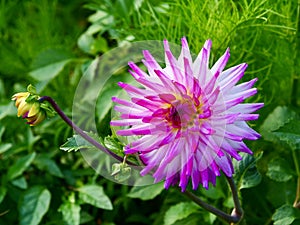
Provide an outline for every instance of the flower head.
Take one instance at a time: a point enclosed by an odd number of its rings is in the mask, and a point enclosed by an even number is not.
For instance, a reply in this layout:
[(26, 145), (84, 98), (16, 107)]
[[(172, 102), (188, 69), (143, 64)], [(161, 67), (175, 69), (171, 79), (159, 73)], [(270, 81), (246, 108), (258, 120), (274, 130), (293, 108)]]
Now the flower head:
[(117, 135), (128, 136), (137, 136), (136, 140), (128, 144), (125, 149), (125, 154), (137, 154), (145, 166), (141, 172), (142, 176), (152, 171), (155, 182), (165, 180), (165, 188), (178, 184), (184, 192), (190, 179), (193, 189), (197, 189), (200, 184), (207, 189), (209, 182), (215, 184), (216, 176), (220, 176), (220, 171), (230, 178), (234, 172), (232, 159), (241, 160), (240, 152), (253, 154), (243, 141), (244, 139), (253, 140), (257, 139), (261, 136), (248, 126), (245, 121), (258, 119), (259, 114), (250, 114), (262, 107), (264, 103), (241, 103), (247, 98), (255, 94), (257, 90), (252, 88), (257, 78), (241, 84), (236, 84), (243, 76), (248, 64), (244, 63), (225, 70), (224, 69), (229, 58), (229, 48), (213, 66), (209, 68), (209, 57), (211, 45), (211, 41), (207, 40), (194, 62), (192, 59), (186, 38), (182, 38), (182, 48), (180, 56), (177, 60), (170, 50), (168, 42), (164, 41), (166, 67), (162, 68), (147, 50), (143, 51), (144, 57), (143, 63), (147, 67), (148, 73), (145, 72), (132, 62), (129, 62), (131, 76), (143, 87), (138, 87), (120, 82), (119, 86), (127, 92), (131, 99), (130, 101), (115, 97), (111, 99), (116, 103), (115, 110), (121, 113), (120, 120), (111, 121), (111, 126), (126, 126), (127, 128), (117, 131)]
[(29, 84), (28, 88), (28, 92), (20, 92), (13, 95), (11, 99), (15, 101), (15, 106), (17, 107), (18, 111), (17, 116), (18, 114), (18, 117), (22, 116), (22, 118), (27, 120), (27, 124), (31, 126), (33, 126), (37, 125), (43, 121), (47, 116), (53, 116), (54, 112), (53, 111), (46, 103), (42, 103), (39, 101), (40, 97), (36, 94), (35, 88)]

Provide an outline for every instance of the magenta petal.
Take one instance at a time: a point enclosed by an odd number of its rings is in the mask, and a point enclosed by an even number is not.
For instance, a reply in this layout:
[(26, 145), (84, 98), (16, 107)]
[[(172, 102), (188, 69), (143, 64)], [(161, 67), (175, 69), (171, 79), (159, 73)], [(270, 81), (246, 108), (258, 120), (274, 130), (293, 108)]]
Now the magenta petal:
[(218, 73), (219, 75), (222, 72), (225, 67), (228, 60), (230, 56), (229, 49), (228, 47), (227, 49), (223, 56), (222, 55), (220, 59), (219, 57), (219, 59), (214, 65), (211, 69), (212, 74)]

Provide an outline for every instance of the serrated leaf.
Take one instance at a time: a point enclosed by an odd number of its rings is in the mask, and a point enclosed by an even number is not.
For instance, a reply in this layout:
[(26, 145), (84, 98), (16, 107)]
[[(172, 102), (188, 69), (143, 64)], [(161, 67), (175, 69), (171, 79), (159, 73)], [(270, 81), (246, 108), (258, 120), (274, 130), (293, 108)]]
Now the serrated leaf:
[(274, 225), (289, 225), (293, 223), (295, 219), (296, 219), (300, 218), (300, 213), (294, 208), (290, 205), (284, 205), (282, 206), (276, 210), (272, 217), (273, 222), (274, 220)]
[(159, 182), (161, 183), (158, 183), (146, 186), (134, 186), (130, 191), (128, 194), (129, 197), (134, 198), (138, 198), (142, 200), (149, 200), (153, 199), (157, 196), (164, 190), (164, 186), (163, 182)]
[[(77, 151), (83, 149), (91, 148), (95, 148), (95, 146), (90, 143), (81, 136), (79, 135), (73, 135), (72, 137), (68, 138), (66, 143), (65, 143), (61, 146), (60, 147), (61, 150), (70, 152), (71, 151)], [(86, 134), (90, 135), (89, 136), (99, 143), (103, 145), (103, 141), (101, 137), (100, 138), (97, 134), (90, 132)]]
[(256, 162), (262, 157), (263, 153), (261, 152), (255, 157), (251, 155), (247, 154), (241, 154), (244, 158), (240, 161), (234, 161), (235, 172), (235, 176), (234, 177), (237, 182), (238, 189), (249, 188), (253, 187), (257, 185), (261, 182), (261, 175), (257, 169), (256, 166)]
[(63, 220), (69, 225), (79, 225), (80, 223), (80, 210), (81, 210), (80, 206), (74, 203), (70, 202), (65, 202), (60, 206), (58, 211), (62, 213), (63, 217)]
[(19, 217), (20, 225), (35, 225), (39, 224), (42, 219), (42, 218), (48, 210), (50, 203), (51, 195), (49, 191), (45, 188), (40, 186), (34, 186), (27, 190), (24, 194), (20, 201), (19, 208)]
[(105, 136), (104, 143), (105, 147), (116, 153), (120, 152), (119, 153), (123, 152), (123, 146), (119, 141), (119, 140), (113, 137), (107, 136), (106, 138)]
[(108, 210), (112, 210), (113, 208), (112, 204), (110, 200), (106, 194), (104, 193), (103, 188), (102, 186), (94, 185), (86, 185), (77, 189), (78, 192), (79, 190), (79, 198), (85, 203), (87, 203), (97, 207), (100, 208)]
[(45, 157), (37, 157), (34, 162), (37, 167), (41, 170), (45, 170), (46, 171), (52, 175), (61, 178), (63, 177), (63, 175), (60, 169), (57, 165), (52, 159)]
[(177, 221), (183, 219), (187, 217), (193, 213), (197, 212), (199, 209), (199, 208), (195, 203), (189, 202), (182, 202), (170, 207), (165, 214), (164, 219), (164, 225), (171, 225), (175, 223)]
[(22, 174), (30, 165), (34, 159), (36, 155), (36, 153), (34, 152), (30, 154), (20, 158), (10, 167), (8, 171), (8, 175), (7, 175), (9, 180), (12, 180)]
[(65, 143), (61, 146), (60, 147), (61, 150), (69, 152), (73, 151), (77, 151), (81, 149), (90, 148), (94, 146), (92, 145), (87, 141), (79, 135), (75, 135), (72, 137), (68, 138), (66, 143)]
[(289, 164), (285, 159), (281, 158), (275, 158), (277, 159), (273, 159), (268, 165), (268, 170), (266, 175), (271, 179), (278, 182), (285, 182), (289, 180), (293, 177), (293, 172)]

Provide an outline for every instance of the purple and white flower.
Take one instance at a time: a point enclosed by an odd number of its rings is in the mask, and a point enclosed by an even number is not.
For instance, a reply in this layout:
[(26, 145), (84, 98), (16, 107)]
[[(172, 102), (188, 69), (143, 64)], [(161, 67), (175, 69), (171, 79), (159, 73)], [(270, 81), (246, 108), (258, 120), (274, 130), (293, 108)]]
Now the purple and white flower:
[(258, 119), (259, 114), (251, 114), (262, 107), (264, 103), (242, 103), (245, 99), (256, 94), (257, 89), (252, 87), (257, 80), (257, 78), (241, 84), (236, 83), (242, 78), (247, 67), (245, 63), (224, 70), (229, 57), (229, 48), (225, 51), (224, 55), (209, 69), (209, 58), (212, 42), (207, 40), (199, 54), (193, 62), (186, 38), (182, 38), (182, 48), (180, 56), (177, 60), (170, 50), (168, 42), (164, 40), (165, 58), (165, 68), (162, 68), (147, 50), (143, 51), (144, 58), (143, 63), (149, 72), (147, 74), (134, 63), (129, 61), (130, 73), (142, 87), (138, 87), (120, 82), (119, 86), (129, 94), (131, 100), (125, 100), (114, 96), (112, 100), (116, 103), (115, 110), (121, 113), (119, 120), (110, 121), (112, 126), (125, 126), (125, 129), (117, 131), (118, 136), (136, 136), (136, 140), (128, 144), (125, 149), (125, 154), (137, 154), (145, 166), (140, 175), (145, 175), (151, 172), (156, 182), (165, 180), (165, 188), (178, 184), (184, 192), (190, 179), (193, 189), (197, 189), (200, 184), (207, 189), (210, 182), (215, 185), (216, 176), (220, 176), (220, 171), (230, 178), (234, 172), (232, 159), (241, 160), (240, 152), (253, 154), (243, 141), (244, 139), (253, 140), (259, 139), (260, 135), (247, 125), (246, 121)]

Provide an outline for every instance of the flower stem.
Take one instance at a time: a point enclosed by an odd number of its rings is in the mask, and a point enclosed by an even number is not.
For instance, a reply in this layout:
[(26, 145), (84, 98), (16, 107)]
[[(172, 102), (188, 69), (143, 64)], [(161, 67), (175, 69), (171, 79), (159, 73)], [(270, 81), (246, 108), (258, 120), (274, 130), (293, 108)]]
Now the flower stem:
[(298, 93), (299, 79), (300, 73), (299, 69), (300, 65), (300, 54), (298, 50), (300, 46), (300, 0), (298, 0), (297, 15), (296, 28), (295, 43), (295, 47), (296, 51), (294, 61), (293, 81), (291, 101), (292, 105), (297, 106), (298, 101), (297, 103), (298, 97), (297, 99)]
[(219, 217), (228, 222), (234, 224), (240, 222), (243, 216), (243, 210), (242, 210), (238, 196), (237, 189), (235, 185), (234, 181), (232, 177), (228, 177), (226, 176), (228, 182), (233, 195), (233, 199), (235, 207), (231, 215), (228, 214), (219, 209), (218, 209), (207, 203), (203, 201), (197, 196), (191, 192), (189, 191), (185, 191), (184, 194), (197, 204), (203, 208)]
[(299, 208), (300, 210), (300, 176), (298, 176), (297, 186), (296, 197), (293, 205), (295, 208)]
[[(98, 150), (99, 149), (105, 153), (108, 154), (117, 160), (121, 162), (123, 162), (123, 158), (120, 156), (119, 156), (113, 152), (106, 148), (98, 142), (92, 138), (74, 123), (73, 122), (69, 117), (67, 117), (52, 98), (48, 96), (44, 96), (39, 99), (40, 102), (46, 101), (50, 103), (53, 108), (64, 121), (71, 127), (82, 137), (91, 144), (95, 146)], [(129, 161), (126, 162), (130, 165), (134, 165), (137, 166), (135, 164)]]
[(239, 218), (239, 222), (242, 218), (244, 213), (239, 200), (238, 193), (235, 183), (232, 177), (228, 177), (226, 176), (228, 182), (231, 190), (232, 192), (233, 199), (235, 208), (233, 210), (231, 215)]
[(299, 166), (298, 159), (297, 155), (296, 150), (292, 150), (292, 154), (295, 166), (296, 172), (298, 177), (297, 182), (297, 187), (295, 200), (293, 206), (296, 208), (300, 208), (300, 170)]

